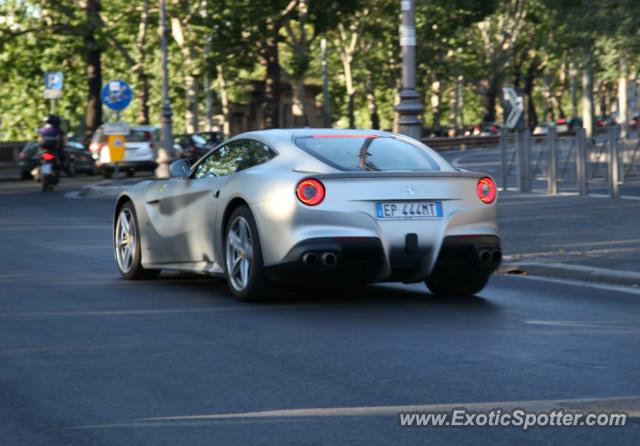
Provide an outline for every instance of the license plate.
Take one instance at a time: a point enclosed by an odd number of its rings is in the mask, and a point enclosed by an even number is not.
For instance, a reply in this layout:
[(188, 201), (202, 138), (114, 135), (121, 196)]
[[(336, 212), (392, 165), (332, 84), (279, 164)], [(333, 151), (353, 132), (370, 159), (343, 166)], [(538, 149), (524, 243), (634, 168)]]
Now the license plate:
[(53, 170), (51, 164), (46, 163), (41, 165), (40, 170), (41, 175), (51, 175)]
[(378, 219), (413, 219), (436, 218), (441, 218), (443, 215), (442, 203), (438, 201), (434, 202), (427, 202), (421, 201), (419, 202), (380, 202), (376, 203), (376, 214)]

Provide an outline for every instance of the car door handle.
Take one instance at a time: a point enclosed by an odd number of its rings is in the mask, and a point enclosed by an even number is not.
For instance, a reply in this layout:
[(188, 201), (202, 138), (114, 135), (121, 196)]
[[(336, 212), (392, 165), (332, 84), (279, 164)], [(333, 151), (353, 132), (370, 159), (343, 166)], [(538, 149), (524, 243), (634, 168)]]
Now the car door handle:
[(147, 204), (158, 204), (160, 200), (158, 199), (153, 200), (147, 201)]

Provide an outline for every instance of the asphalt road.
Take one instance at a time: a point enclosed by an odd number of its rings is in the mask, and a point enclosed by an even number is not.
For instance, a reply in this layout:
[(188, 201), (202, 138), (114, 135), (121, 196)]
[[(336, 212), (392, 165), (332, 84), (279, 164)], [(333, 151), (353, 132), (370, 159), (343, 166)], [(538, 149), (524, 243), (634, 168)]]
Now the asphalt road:
[[(32, 182), (0, 185), (0, 445), (60, 445), (64, 444), (143, 445), (432, 444), (632, 444), (640, 438), (640, 293), (515, 277), (495, 277), (484, 291), (472, 299), (434, 298), (420, 285), (377, 285), (354, 291), (309, 291), (292, 293), (268, 305), (236, 303), (223, 282), (189, 276), (165, 275), (155, 282), (125, 282), (119, 278), (111, 253), (111, 201), (64, 199), (63, 191), (40, 195)], [(586, 410), (622, 409), (636, 414), (624, 427), (502, 428), (477, 427), (400, 427), (398, 412), (440, 404), (458, 407), (477, 402), (481, 408), (501, 407), (503, 402), (523, 408), (570, 407)], [(67, 189), (84, 180), (73, 180)]]

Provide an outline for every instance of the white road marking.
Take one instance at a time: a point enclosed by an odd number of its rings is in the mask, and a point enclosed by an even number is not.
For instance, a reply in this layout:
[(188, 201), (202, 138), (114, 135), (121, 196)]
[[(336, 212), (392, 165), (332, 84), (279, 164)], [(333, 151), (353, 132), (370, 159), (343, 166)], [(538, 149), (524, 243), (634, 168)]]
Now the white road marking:
[(628, 286), (588, 282), (584, 281), (540, 276), (524, 275), (516, 275), (502, 274), (498, 277), (508, 277), (516, 279), (533, 280), (554, 283), (579, 287), (584, 287), (630, 294), (640, 295), (640, 288)]
[(624, 411), (629, 417), (640, 418), (640, 396), (625, 396), (623, 397), (536, 400), (433, 404), (338, 407), (283, 409), (261, 411), (158, 417), (137, 419), (130, 422), (87, 425), (70, 427), (69, 429), (92, 429), (171, 426), (201, 422), (212, 422), (230, 420), (246, 420), (269, 419), (274, 420), (292, 418), (370, 416), (397, 416), (402, 412), (444, 412), (460, 408), (464, 408), (470, 411), (479, 411), (490, 410), (499, 408), (505, 411), (519, 409), (534, 411), (563, 410), (567, 412), (583, 412), (592, 410), (605, 411)]
[(71, 317), (96, 316), (128, 316), (181, 313), (190, 313), (246, 311), (277, 309), (292, 309), (307, 308), (320, 305), (321, 304), (293, 304), (291, 305), (243, 305), (211, 308), (207, 307), (199, 308), (184, 308), (162, 309), (136, 310), (104, 310), (82, 311), (52, 312), (30, 312), (8, 313), (0, 314), (0, 320), (13, 319), (29, 319), (48, 318)]

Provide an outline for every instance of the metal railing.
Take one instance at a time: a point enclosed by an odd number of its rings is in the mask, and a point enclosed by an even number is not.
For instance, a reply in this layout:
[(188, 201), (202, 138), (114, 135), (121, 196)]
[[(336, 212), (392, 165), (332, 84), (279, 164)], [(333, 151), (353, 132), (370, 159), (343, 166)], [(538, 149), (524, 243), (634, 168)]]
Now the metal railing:
[(584, 129), (577, 129), (576, 134), (559, 136), (553, 127), (546, 135), (533, 135), (527, 130), (508, 133), (505, 129), (500, 133), (499, 143), (501, 166), (500, 185), (503, 190), (517, 190), (521, 192), (530, 192), (534, 189), (543, 190), (552, 195), (564, 191), (576, 191), (580, 196), (605, 189), (610, 197), (619, 198), (621, 186), (640, 186), (640, 139), (632, 140), (623, 140), (620, 135), (620, 127), (608, 127), (606, 134), (587, 139)]

